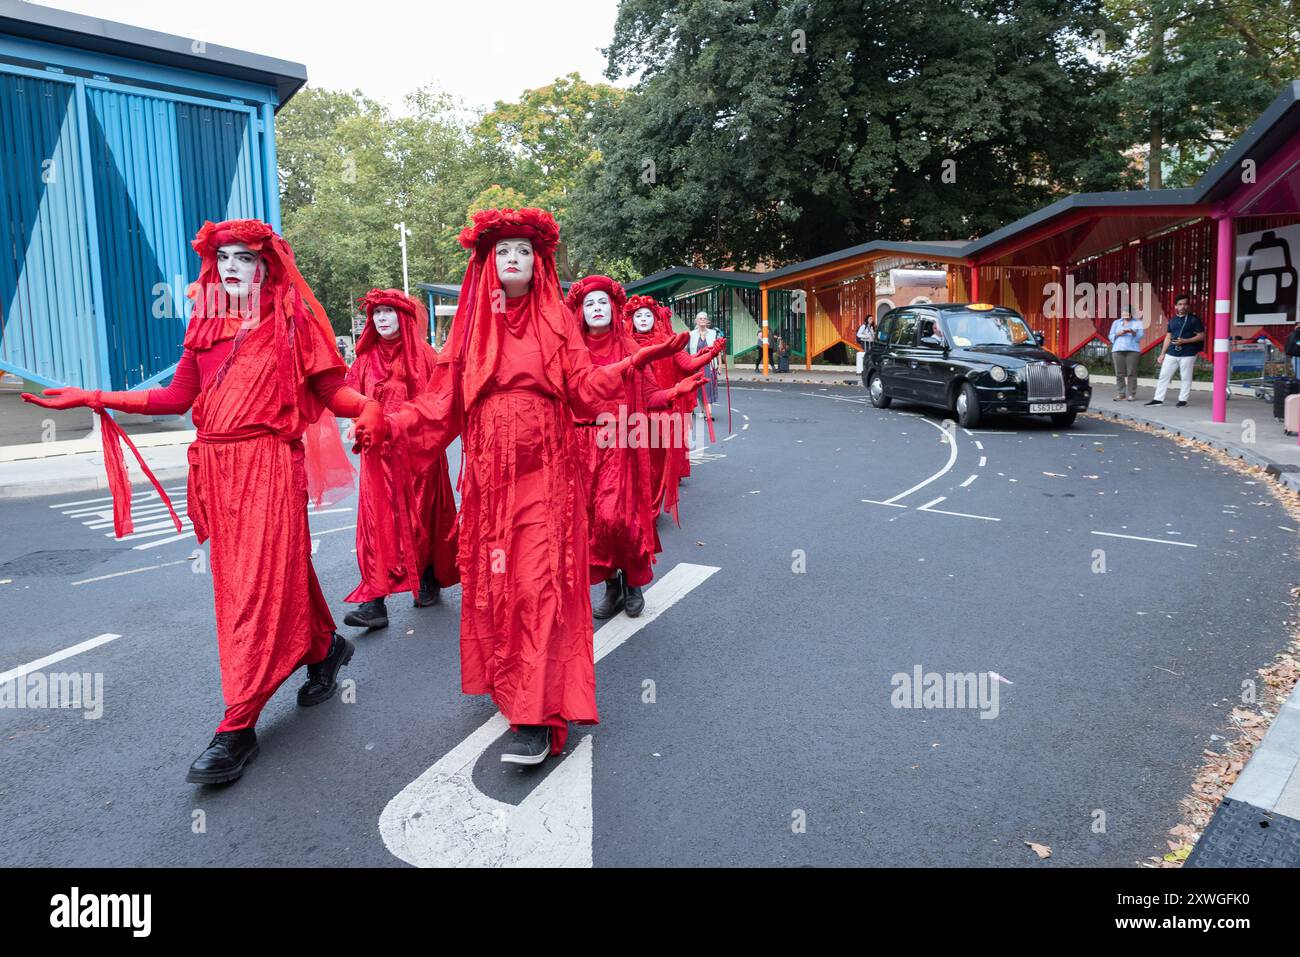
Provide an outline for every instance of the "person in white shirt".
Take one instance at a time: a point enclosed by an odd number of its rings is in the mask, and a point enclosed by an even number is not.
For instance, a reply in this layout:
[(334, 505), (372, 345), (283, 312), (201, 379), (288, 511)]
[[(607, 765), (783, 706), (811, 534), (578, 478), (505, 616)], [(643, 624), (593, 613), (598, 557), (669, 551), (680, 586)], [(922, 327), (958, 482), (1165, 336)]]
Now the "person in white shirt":
[[(694, 355), (712, 347), (718, 336), (717, 330), (712, 329), (707, 311), (700, 311), (695, 318), (695, 329), (691, 331), (687, 348), (689, 354)], [(701, 397), (707, 397), (710, 409), (717, 400), (717, 372), (715, 359), (702, 369), (707, 379), (699, 393)], [(705, 406), (701, 400), (697, 406), (703, 414)]]

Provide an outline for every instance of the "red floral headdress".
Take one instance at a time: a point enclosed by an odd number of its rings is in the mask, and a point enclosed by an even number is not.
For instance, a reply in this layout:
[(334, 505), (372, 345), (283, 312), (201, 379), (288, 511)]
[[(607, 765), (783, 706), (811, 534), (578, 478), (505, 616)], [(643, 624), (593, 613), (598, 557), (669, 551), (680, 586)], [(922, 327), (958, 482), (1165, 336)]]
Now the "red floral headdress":
[(583, 301), (588, 294), (594, 291), (602, 291), (610, 296), (614, 317), (622, 319), (624, 306), (627, 300), (627, 293), (622, 285), (609, 277), (601, 275), (595, 275), (582, 278), (571, 285), (566, 297), (566, 305), (580, 321)]
[[(405, 378), (409, 397), (413, 397), (424, 389), (432, 376), (437, 354), (428, 343), (428, 310), (420, 300), (397, 289), (376, 289), (357, 300), (366, 314), (366, 325), (356, 344), (357, 359), (350, 371), (350, 384), (365, 392), (385, 376), (400, 372)], [(385, 305), (396, 310), (399, 318), (400, 357), (389, 362), (380, 356), (377, 346), (383, 341), (373, 321), (374, 310)]]
[(510, 238), (527, 238), (533, 242), (535, 253), (553, 254), (559, 240), (559, 228), (553, 216), (547, 211), (533, 207), (517, 209), (489, 209), (472, 213), (470, 225), (463, 229), (459, 235), (459, 241), (463, 247), (472, 251), (478, 249), (480, 245)]

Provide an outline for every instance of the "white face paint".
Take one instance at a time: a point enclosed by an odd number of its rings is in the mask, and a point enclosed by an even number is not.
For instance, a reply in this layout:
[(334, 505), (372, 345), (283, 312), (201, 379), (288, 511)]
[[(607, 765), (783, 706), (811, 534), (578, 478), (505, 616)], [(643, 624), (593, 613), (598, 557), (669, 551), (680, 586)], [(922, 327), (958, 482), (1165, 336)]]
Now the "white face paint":
[(603, 329), (608, 328), (612, 320), (612, 309), (609, 295), (603, 291), (598, 290), (588, 293), (583, 300), (583, 315), (587, 326), (592, 329)]
[(654, 325), (655, 319), (654, 313), (648, 308), (640, 308), (633, 313), (632, 320), (634, 328), (637, 332), (644, 333), (650, 332)]
[(398, 336), (400, 329), (400, 322), (397, 311), (391, 306), (378, 306), (373, 310), (372, 319), (376, 329), (380, 336), (386, 340), (390, 340)]
[(530, 287), (534, 269), (534, 255), (531, 241), (525, 238), (501, 240), (495, 246), (495, 258), (498, 278), (507, 295), (511, 297), (516, 297), (525, 294)]
[(265, 275), (265, 267), (261, 256), (243, 243), (235, 243), (218, 247), (216, 258), (218, 276), (226, 295), (241, 305), (252, 302)]

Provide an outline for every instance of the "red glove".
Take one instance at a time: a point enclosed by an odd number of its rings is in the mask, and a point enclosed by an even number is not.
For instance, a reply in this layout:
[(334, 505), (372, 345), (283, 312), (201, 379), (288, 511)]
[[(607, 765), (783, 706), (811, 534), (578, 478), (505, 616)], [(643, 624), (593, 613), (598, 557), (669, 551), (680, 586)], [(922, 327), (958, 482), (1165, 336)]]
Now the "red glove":
[(693, 393), (697, 389), (705, 385), (707, 381), (707, 377), (705, 373), (701, 372), (697, 372), (692, 375), (680, 381), (670, 390), (674, 399)]
[(358, 418), (353, 422), (352, 435), (354, 439), (353, 452), (358, 453), (363, 451), (378, 450), (388, 435), (388, 427), (381, 404), (374, 400), (368, 400)]
[(21, 398), (25, 401), (48, 409), (61, 410), (82, 407), (92, 407), (98, 404), (98, 397), (95, 392), (73, 387), (47, 389), (43, 391), (43, 396), (39, 397), (28, 393), (22, 393)]
[(715, 357), (723, 352), (727, 341), (725, 337), (719, 337), (710, 349), (711, 355)]
[(682, 332), (674, 335), (660, 342), (642, 347), (632, 357), (632, 364), (637, 370), (642, 369), (650, 363), (659, 359), (668, 357), (681, 350), (689, 340), (689, 333)]

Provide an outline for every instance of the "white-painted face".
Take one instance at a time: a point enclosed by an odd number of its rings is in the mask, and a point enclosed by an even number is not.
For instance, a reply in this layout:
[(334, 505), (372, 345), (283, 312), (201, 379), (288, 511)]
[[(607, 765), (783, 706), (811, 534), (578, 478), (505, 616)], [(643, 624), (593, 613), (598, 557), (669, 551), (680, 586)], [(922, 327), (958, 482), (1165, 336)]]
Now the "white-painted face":
[(262, 256), (242, 242), (219, 246), (216, 256), (218, 277), (227, 296), (239, 303), (250, 303), (258, 290), (266, 272)]
[(587, 294), (583, 300), (583, 314), (586, 325), (592, 329), (604, 329), (610, 326), (612, 319), (612, 309), (609, 295), (603, 291), (597, 290)]
[(508, 295), (513, 297), (526, 293), (530, 287), (534, 269), (534, 253), (531, 241), (525, 238), (500, 240), (495, 246), (495, 257), (498, 279)]
[(388, 340), (394, 339), (400, 332), (400, 319), (395, 308), (388, 306), (378, 306), (373, 310), (372, 317), (376, 330), (383, 339)]
[(709, 315), (705, 312), (699, 312), (695, 318), (695, 325), (697, 330), (703, 330), (708, 328), (710, 324)]
[(640, 308), (633, 313), (632, 320), (634, 328), (637, 332), (644, 333), (650, 332), (654, 325), (655, 319), (654, 313), (648, 308)]

